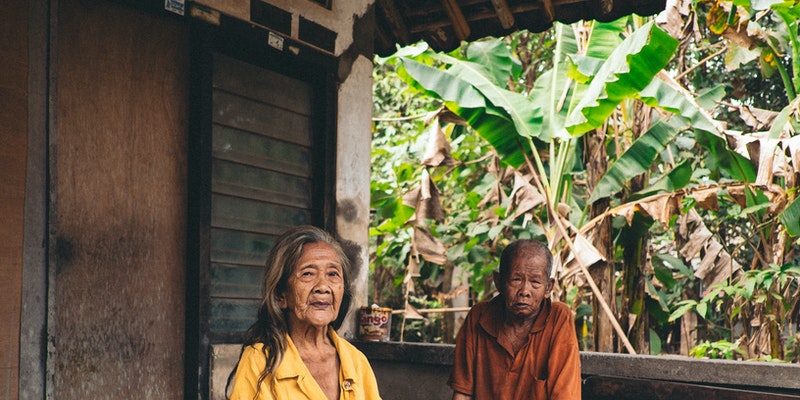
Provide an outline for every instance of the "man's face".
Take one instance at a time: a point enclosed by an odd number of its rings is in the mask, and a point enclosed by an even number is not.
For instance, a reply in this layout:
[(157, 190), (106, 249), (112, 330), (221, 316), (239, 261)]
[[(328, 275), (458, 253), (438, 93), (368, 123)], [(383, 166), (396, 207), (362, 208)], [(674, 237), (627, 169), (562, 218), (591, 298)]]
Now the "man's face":
[(495, 277), (495, 283), (504, 298), (507, 316), (513, 319), (521, 319), (526, 320), (535, 318), (539, 314), (541, 306), (545, 297), (552, 290), (553, 282), (546, 273), (546, 263), (539, 257), (534, 257), (522, 250), (513, 260), (510, 266), (508, 275), (504, 281), (496, 272)]

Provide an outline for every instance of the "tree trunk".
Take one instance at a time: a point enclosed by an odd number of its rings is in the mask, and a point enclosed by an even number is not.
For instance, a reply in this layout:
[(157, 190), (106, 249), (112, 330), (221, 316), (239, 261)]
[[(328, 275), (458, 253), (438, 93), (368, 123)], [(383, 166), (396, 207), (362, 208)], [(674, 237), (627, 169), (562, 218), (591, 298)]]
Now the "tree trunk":
[[(614, 277), (614, 260), (611, 218), (605, 218), (597, 227), (592, 238), (592, 243), (607, 261), (598, 263), (591, 267), (590, 272), (591, 277), (596, 283), (606, 302), (614, 312), (616, 307)], [(606, 135), (598, 130), (584, 136), (584, 150), (583, 157), (587, 173), (587, 185), (590, 192), (592, 191), (601, 177), (608, 170), (608, 160), (605, 142)], [(594, 350), (600, 352), (616, 352), (616, 340), (614, 328), (609, 317), (602, 309), (598, 300), (593, 298), (592, 305)], [(590, 220), (608, 210), (610, 199), (605, 198), (597, 201), (590, 206)]]
[[(444, 304), (446, 308), (453, 308), (453, 301), (450, 295), (452, 288), (453, 273), (455, 267), (453, 263), (448, 261), (443, 266), (443, 277), (441, 293), (445, 295), (445, 299)], [(444, 312), (443, 317), (442, 338), (444, 343), (454, 343), (455, 333), (455, 314), (451, 312)]]

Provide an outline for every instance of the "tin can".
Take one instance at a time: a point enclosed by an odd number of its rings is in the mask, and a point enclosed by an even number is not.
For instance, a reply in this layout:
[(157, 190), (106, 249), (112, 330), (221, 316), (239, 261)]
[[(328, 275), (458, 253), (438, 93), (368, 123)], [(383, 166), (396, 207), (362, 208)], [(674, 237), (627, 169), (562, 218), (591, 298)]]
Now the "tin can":
[(384, 308), (373, 305), (368, 307), (361, 307), (359, 311), (359, 322), (358, 335), (360, 340), (371, 341), (389, 341), (390, 337), (391, 321), (392, 312), (391, 308)]

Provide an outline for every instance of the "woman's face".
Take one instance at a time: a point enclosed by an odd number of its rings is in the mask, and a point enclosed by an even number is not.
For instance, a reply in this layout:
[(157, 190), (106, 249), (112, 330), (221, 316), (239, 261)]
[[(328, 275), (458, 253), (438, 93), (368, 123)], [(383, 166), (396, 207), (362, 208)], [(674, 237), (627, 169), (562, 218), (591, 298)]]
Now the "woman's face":
[(308, 327), (324, 328), (336, 319), (341, 305), (344, 292), (344, 280), (341, 262), (335, 250), (329, 244), (322, 242), (304, 244), (301, 256), (294, 267), (294, 271), (289, 278), (286, 292), (279, 297), (279, 302), (282, 309), (288, 309), (289, 321), (289, 326), (293, 329)]

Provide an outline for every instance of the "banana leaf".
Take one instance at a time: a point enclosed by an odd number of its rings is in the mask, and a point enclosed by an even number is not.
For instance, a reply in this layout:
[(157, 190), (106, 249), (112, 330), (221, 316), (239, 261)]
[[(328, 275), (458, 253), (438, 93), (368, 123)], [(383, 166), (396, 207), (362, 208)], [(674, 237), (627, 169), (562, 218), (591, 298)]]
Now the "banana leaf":
[(491, 38), (471, 43), (470, 43), (466, 50), (466, 56), (468, 61), (478, 64), (486, 67), (495, 84), (502, 87), (506, 87), (509, 79), (518, 79), (521, 72), (521, 64), (513, 55), (508, 45), (500, 39), (494, 38)]
[(695, 134), (697, 143), (708, 150), (705, 159), (705, 165), (710, 171), (711, 178), (718, 181), (722, 177), (732, 178), (732, 179), (743, 182), (755, 182), (757, 174), (756, 168), (750, 160), (730, 149), (725, 139), (708, 132), (701, 129), (695, 129)]
[(657, 122), (646, 132), (639, 137), (631, 146), (608, 170), (600, 179), (590, 196), (589, 203), (621, 191), (625, 183), (631, 178), (648, 170), (658, 156), (675, 137), (688, 126), (681, 118), (672, 118), (666, 121), (662, 120)]
[(787, 207), (778, 216), (782, 224), (783, 224), (790, 236), (795, 237), (800, 236), (800, 197), (798, 197)]
[(600, 127), (623, 99), (635, 97), (650, 83), (655, 75), (666, 66), (678, 45), (678, 41), (651, 22), (638, 29), (615, 49), (597, 73), (579, 102), (570, 113), (566, 123), (566, 129), (573, 135), (579, 135)]
[(434, 59), (451, 66), (447, 69), (439, 69), (409, 58), (403, 58), (399, 74), (414, 88), (430, 96), (443, 100), (449, 109), (464, 120), (494, 147), (504, 163), (518, 168), (525, 161), (523, 153), (530, 150), (526, 140), (521, 140), (520, 135), (534, 137), (546, 141), (550, 139), (541, 137), (542, 111), (528, 97), (502, 88), (494, 84), (489, 71), (479, 64), (454, 58), (446, 55), (427, 53), (418, 59), (426, 60)]
[(630, 200), (635, 200), (663, 192), (672, 192), (684, 188), (690, 181), (694, 171), (692, 167), (691, 160), (685, 160), (676, 166), (670, 171), (657, 180), (656, 182), (636, 193), (630, 196)]

